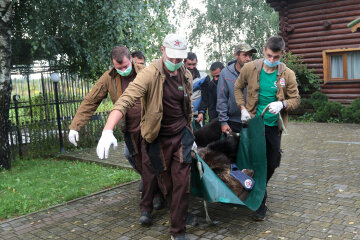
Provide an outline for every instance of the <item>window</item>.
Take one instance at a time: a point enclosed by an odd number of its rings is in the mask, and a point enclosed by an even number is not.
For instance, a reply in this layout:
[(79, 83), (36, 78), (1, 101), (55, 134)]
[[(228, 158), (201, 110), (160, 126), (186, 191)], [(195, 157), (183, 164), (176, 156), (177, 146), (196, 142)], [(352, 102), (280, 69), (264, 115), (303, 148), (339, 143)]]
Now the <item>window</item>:
[(324, 83), (328, 81), (337, 81), (360, 80), (360, 48), (353, 48), (349, 49), (345, 49), (327, 50), (323, 51), (323, 55)]

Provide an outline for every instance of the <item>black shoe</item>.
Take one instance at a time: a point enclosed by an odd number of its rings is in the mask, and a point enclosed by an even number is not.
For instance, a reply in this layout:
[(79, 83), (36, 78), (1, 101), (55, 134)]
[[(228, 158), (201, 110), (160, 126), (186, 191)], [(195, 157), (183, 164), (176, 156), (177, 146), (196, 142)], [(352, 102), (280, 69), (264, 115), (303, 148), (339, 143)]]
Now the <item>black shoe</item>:
[(139, 184), (139, 188), (138, 186), (139, 189), (139, 192), (142, 192), (143, 184), (142, 180), (140, 180)]
[(150, 212), (141, 212), (141, 216), (139, 220), (139, 223), (142, 225), (146, 226), (150, 226), (152, 222), (151, 220), (151, 216)]
[(171, 235), (171, 240), (187, 240), (186, 236), (184, 235), (186, 234), (182, 234), (175, 236)]
[(156, 210), (160, 210), (164, 208), (165, 208), (165, 200), (163, 196), (161, 195), (154, 197), (153, 202), (153, 208)]
[(198, 225), (198, 221), (197, 217), (193, 214), (189, 212), (188, 212), (186, 220), (186, 223), (187, 225), (196, 226)]
[(268, 209), (266, 205), (262, 206), (260, 206), (260, 207), (255, 213), (253, 217), (254, 220), (259, 221), (263, 221), (265, 220), (265, 216)]

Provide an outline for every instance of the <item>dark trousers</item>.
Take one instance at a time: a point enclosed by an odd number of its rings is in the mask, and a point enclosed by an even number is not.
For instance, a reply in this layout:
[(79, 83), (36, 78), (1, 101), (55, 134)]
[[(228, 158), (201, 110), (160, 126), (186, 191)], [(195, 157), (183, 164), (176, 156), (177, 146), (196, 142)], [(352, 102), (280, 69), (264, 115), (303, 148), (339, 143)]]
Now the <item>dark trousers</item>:
[(160, 190), (158, 186), (157, 178), (152, 166), (150, 159), (146, 151), (146, 144), (145, 140), (142, 140), (141, 148), (142, 152), (142, 178), (143, 184), (142, 195), (140, 204), (140, 208), (141, 212), (152, 212), (153, 208), (153, 198), (161, 194)]
[(134, 165), (135, 170), (141, 175), (143, 183), (142, 191), (142, 195), (140, 205), (140, 210), (142, 211), (151, 212), (153, 209), (153, 197), (159, 197), (161, 194), (157, 181), (156, 176), (152, 169), (150, 160), (146, 153), (144, 146), (144, 141), (141, 135), (141, 130), (134, 132), (125, 132), (124, 136), (126, 144), (128, 148), (129, 152), (132, 156), (132, 161)]
[(170, 207), (170, 218), (171, 224), (170, 233), (175, 236), (186, 232), (186, 220), (190, 195), (190, 182), (191, 158), (190, 151), (194, 137), (187, 127), (182, 130), (182, 132), (171, 136), (160, 136), (152, 143), (148, 144), (147, 149), (148, 153), (153, 161), (152, 165), (158, 175), (158, 181), (159, 187), (164, 196), (165, 196)]
[[(281, 156), (281, 132), (279, 132), (278, 126), (269, 126), (265, 125), (266, 150), (267, 162), (267, 184), (270, 179), (274, 173), (276, 168), (280, 166)], [(260, 208), (264, 207), (266, 202), (267, 196), (267, 192), (265, 192), (265, 196), (264, 197), (261, 205)]]
[(131, 159), (128, 159), (130, 163), (139, 174), (141, 175), (142, 171), (142, 153), (141, 149), (142, 141), (141, 130), (134, 132), (125, 132), (124, 135), (124, 139), (130, 155), (131, 155)]
[(243, 127), (242, 123), (235, 122), (231, 121), (229, 121), (227, 122), (229, 126), (233, 132), (240, 133), (242, 129), (242, 125)]
[(186, 220), (190, 196), (190, 173), (191, 167), (190, 163), (185, 163), (183, 157), (183, 145), (181, 139), (181, 134), (177, 134), (176, 136), (164, 137), (159, 138), (162, 153), (165, 161), (164, 170), (159, 175), (159, 186), (162, 192), (166, 197), (167, 200), (170, 204), (170, 214), (171, 226), (170, 231), (172, 235), (184, 234), (186, 230)]

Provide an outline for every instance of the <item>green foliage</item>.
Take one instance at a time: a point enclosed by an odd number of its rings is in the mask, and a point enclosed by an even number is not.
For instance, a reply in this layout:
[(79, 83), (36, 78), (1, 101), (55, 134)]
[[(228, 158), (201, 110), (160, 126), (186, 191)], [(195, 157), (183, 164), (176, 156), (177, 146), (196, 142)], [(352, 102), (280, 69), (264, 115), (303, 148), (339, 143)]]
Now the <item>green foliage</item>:
[[(341, 122), (356, 123), (360, 123), (360, 98), (357, 99), (348, 106), (344, 106), (338, 102), (328, 102), (328, 96), (323, 93), (319, 92), (314, 92), (309, 99), (303, 99), (298, 109), (296, 109), (300, 112), (306, 112), (301, 116), (297, 117), (296, 120), (308, 122), (316, 121), (319, 122)], [(315, 108), (315, 113), (311, 112)]]
[(345, 122), (356, 123), (360, 123), (360, 98), (358, 98), (348, 106), (342, 109), (342, 117)]
[(317, 110), (325, 105), (328, 101), (328, 97), (324, 93), (317, 91), (318, 92), (314, 92), (311, 96), (310, 101), (312, 104), (315, 110)]
[(304, 109), (311, 109), (313, 108), (312, 101), (311, 99), (305, 98), (303, 99), (301, 99), (300, 107)]
[(314, 117), (315, 119), (315, 113), (309, 113), (305, 112), (302, 116), (300, 116), (295, 120), (298, 120), (302, 122), (313, 122), (315, 121)]
[(285, 63), (289, 68), (295, 72), (296, 78), (298, 85), (299, 89), (302, 89), (303, 91), (316, 90), (320, 89), (321, 80), (318, 75), (315, 74), (313, 69), (308, 69), (306, 65), (304, 64), (301, 56), (299, 56), (295, 55), (290, 52), (286, 52), (283, 57), (281, 61)]
[[(33, 120), (41, 120), (46, 119), (46, 114), (48, 114), (47, 118), (50, 119), (48, 118), (54, 119), (55, 117), (55, 113), (53, 112), (49, 113), (49, 104), (46, 104), (45, 100), (43, 96), (44, 95), (39, 94), (31, 97), (32, 110)], [(24, 110), (24, 114), (27, 116), (31, 116), (30, 113), (30, 108), (25, 108)]]
[(112, 102), (110, 96), (108, 96), (106, 100), (102, 101), (102, 102), (97, 109), (95, 113), (106, 112), (110, 112), (112, 109), (114, 104)]
[(326, 102), (325, 104), (318, 108), (315, 116), (315, 120), (319, 122), (332, 122), (341, 121), (341, 111), (343, 107), (340, 103), (336, 102)]
[(16, 3), (14, 8), (15, 14), (12, 29), (13, 34), (12, 39), (12, 64), (30, 64), (35, 60), (48, 60), (52, 65), (56, 64), (70, 66), (70, 70), (94, 80), (110, 65), (110, 51), (116, 45), (126, 45), (131, 51), (142, 50), (148, 58), (159, 56), (163, 37), (174, 28), (168, 22), (169, 9), (173, 4), (174, 0), (165, 0), (161, 1), (153, 0), (136, 0), (128, 1), (122, 0), (100, 1), (84, 1), (80, 0), (68, 1), (55, 0), (39, 1), (24, 0)]
[[(256, 48), (260, 53), (267, 38), (276, 33), (278, 28), (278, 15), (264, 0), (245, 0), (241, 1), (235, 0), (202, 0), (207, 12), (198, 9), (194, 9), (188, 13), (187, 17), (193, 19), (190, 26), (192, 29), (189, 39), (191, 44), (197, 46), (206, 43), (206, 55), (208, 63), (215, 61), (227, 62), (233, 59), (234, 46), (241, 41), (245, 41), (252, 46)], [(188, 0), (182, 0), (186, 4)]]
[(0, 219), (8, 218), (29, 213), (55, 205), (111, 187), (118, 185), (118, 184), (135, 180), (140, 177), (135, 171), (129, 170), (122, 170), (101, 166), (94, 163), (88, 163), (50, 160), (33, 159), (31, 160), (18, 160), (14, 162), (12, 170), (0, 172)]
[(310, 112), (314, 111), (312, 103), (310, 99), (302, 98), (299, 107), (293, 111), (292, 110), (292, 114), (297, 115), (302, 115), (308, 112)]

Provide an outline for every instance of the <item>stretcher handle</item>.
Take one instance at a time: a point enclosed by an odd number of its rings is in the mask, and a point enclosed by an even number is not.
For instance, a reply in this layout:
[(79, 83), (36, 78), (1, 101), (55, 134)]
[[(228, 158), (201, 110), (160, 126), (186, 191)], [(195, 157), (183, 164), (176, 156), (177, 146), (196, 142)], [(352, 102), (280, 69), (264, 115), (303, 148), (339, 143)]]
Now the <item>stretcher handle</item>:
[[(285, 135), (287, 135), (288, 134), (286, 129), (282, 118), (280, 113), (279, 111), (278, 116), (280, 120), (281, 124), (284, 134)], [(261, 117), (264, 118), (265, 113), (269, 110), (270, 104), (268, 104), (262, 112)]]
[[(206, 222), (209, 224), (213, 224), (213, 223), (210, 217), (209, 218), (207, 203), (205, 199), (203, 199), (204, 208), (206, 217)], [(199, 172), (200, 178), (201, 180), (204, 174), (202, 164), (201, 162), (197, 160), (197, 167)], [(194, 151), (196, 155), (197, 159), (200, 158), (200, 157), (195, 149)]]

